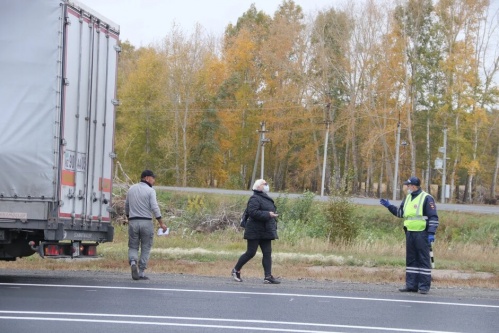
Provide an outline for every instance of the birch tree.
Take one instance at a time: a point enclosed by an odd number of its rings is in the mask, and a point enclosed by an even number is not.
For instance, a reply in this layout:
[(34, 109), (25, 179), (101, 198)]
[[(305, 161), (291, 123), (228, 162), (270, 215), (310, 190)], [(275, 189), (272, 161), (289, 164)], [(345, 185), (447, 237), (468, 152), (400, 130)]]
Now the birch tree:
[(174, 114), (174, 124), (173, 128), (175, 145), (178, 152), (175, 156), (175, 177), (177, 185), (187, 186), (189, 173), (189, 153), (192, 148), (191, 138), (189, 130), (193, 120), (192, 113), (196, 106), (196, 102), (199, 91), (196, 90), (198, 79), (198, 74), (202, 69), (208, 52), (206, 42), (206, 40), (203, 35), (201, 26), (197, 25), (193, 33), (188, 38), (185, 34), (179, 27), (174, 25), (170, 34), (165, 37), (162, 47), (162, 52), (167, 74), (165, 86), (163, 90), (168, 99)]

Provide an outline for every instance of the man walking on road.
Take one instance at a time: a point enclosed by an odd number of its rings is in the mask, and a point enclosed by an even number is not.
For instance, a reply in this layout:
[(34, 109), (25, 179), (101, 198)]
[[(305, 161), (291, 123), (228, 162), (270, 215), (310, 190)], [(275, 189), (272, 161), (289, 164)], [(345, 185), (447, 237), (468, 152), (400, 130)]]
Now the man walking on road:
[(431, 271), (430, 248), (431, 243), (435, 241), (435, 234), (439, 224), (436, 206), (434, 198), (429, 194), (421, 190), (419, 177), (411, 177), (402, 184), (407, 185), (407, 196), (402, 202), (399, 208), (393, 205), (386, 199), (381, 199), (380, 204), (384, 206), (394, 215), (401, 218), (405, 218), (404, 225), (404, 229), (406, 236), (406, 285), (398, 291), (405, 292), (418, 292), (426, 295), (429, 291), (431, 283)]
[[(141, 181), (130, 187), (126, 197), (125, 208), (125, 212), (129, 222), (128, 233), (129, 231), (128, 254), (132, 277), (135, 280), (143, 279), (148, 280), (144, 272), (146, 269), (153, 243), (154, 231), (154, 227), (151, 214), (152, 213), (165, 233), (168, 227), (162, 222), (160, 209), (157, 202), (155, 190), (151, 187), (155, 184), (155, 176), (153, 172), (149, 170), (144, 170), (141, 175)], [(139, 245), (141, 249), (140, 260), (138, 259)]]

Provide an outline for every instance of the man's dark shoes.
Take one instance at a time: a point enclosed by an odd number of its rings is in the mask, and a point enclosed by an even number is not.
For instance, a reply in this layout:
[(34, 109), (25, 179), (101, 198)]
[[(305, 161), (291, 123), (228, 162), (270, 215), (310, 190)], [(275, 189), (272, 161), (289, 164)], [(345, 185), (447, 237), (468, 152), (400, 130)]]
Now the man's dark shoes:
[(419, 293), (422, 294), (428, 294), (429, 290), (419, 290)]
[(236, 269), (234, 268), (231, 273), (232, 276), (234, 280), (238, 282), (242, 282), (244, 280), (242, 280), (240, 271), (236, 271)]
[(139, 273), (137, 269), (137, 265), (133, 262), (131, 265), (131, 271), (132, 279), (135, 280), (139, 280)]
[(267, 284), (279, 284), (282, 283), (271, 275), (264, 278), (264, 283)]
[(142, 280), (149, 280), (149, 277), (148, 277), (144, 275), (145, 276), (140, 276), (139, 279)]
[(412, 289), (405, 287), (401, 288), (398, 290), (401, 292), (416, 292), (419, 290), (415, 289)]

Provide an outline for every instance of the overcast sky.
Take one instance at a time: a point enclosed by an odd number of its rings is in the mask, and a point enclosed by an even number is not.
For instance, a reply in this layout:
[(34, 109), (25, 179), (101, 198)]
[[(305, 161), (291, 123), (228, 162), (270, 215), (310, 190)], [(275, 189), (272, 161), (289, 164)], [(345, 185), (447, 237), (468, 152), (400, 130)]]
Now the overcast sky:
[[(77, 0), (120, 25), (120, 40), (129, 40), (134, 46), (147, 46), (152, 43), (160, 42), (171, 30), (174, 22), (187, 32), (192, 31), (196, 23), (200, 23), (208, 33), (212, 33), (216, 36), (221, 36), (229, 23), (235, 24), (240, 16), (249, 9), (251, 4), (255, 4), (256, 8), (272, 16), (283, 0)], [(344, 3), (344, 0), (295, 0), (295, 3), (301, 6), (306, 16), (319, 10)]]

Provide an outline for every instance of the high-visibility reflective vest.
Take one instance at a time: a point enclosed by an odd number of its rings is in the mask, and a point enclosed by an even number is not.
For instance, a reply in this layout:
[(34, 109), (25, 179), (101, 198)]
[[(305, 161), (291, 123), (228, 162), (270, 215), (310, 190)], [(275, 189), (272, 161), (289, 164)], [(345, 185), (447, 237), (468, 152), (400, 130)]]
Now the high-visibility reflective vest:
[(426, 229), (426, 221), (427, 217), (423, 215), (423, 204), (426, 197), (429, 194), (423, 191), (422, 191), (419, 195), (414, 198), (413, 199), (411, 194), (407, 195), (404, 205), (404, 219), (405, 217), (404, 225), (408, 231), (422, 231)]

